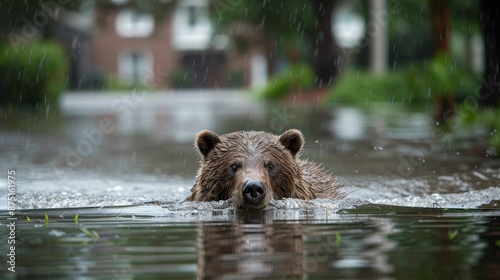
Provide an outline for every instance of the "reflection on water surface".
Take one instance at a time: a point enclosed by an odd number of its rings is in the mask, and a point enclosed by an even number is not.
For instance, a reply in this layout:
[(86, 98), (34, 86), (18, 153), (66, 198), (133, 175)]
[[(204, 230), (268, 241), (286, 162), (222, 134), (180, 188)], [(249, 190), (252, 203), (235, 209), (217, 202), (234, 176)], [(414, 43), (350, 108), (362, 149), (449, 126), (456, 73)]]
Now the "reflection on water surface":
[[(19, 214), (17, 226), (17, 277), (57, 278), (64, 277), (92, 279), (102, 278), (121, 279), (143, 278), (198, 279), (358, 279), (452, 279), (456, 278), (493, 279), (500, 268), (498, 244), (500, 235), (498, 231), (500, 212), (469, 210), (470, 212), (387, 207), (374, 204), (371, 208), (347, 209), (338, 214), (333, 211), (326, 217), (315, 210), (289, 210), (276, 214), (272, 210), (255, 213), (218, 210), (202, 214), (183, 213), (192, 216), (188, 222), (173, 222), (169, 211), (159, 206), (110, 208), (43, 210), (49, 215), (49, 223), (45, 225), (42, 211), (26, 210)], [(73, 212), (80, 212), (78, 224), (73, 221)], [(24, 216), (30, 216), (31, 222), (25, 222)], [(132, 213), (142, 213), (148, 213), (136, 217)], [(285, 213), (285, 219), (276, 219)]]

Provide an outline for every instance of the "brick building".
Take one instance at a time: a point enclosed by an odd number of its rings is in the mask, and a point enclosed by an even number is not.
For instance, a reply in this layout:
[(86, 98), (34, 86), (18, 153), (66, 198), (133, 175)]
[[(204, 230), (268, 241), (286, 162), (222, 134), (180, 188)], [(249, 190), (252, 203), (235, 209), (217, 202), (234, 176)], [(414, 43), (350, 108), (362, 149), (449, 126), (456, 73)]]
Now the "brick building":
[(94, 71), (111, 75), (126, 83), (133, 84), (143, 84), (156, 88), (211, 88), (247, 86), (250, 82), (248, 56), (237, 55), (228, 51), (228, 37), (219, 35), (215, 36), (208, 12), (208, 0), (182, 0), (170, 9), (166, 9), (164, 14), (158, 18), (146, 12), (140, 11), (129, 6), (117, 4), (111, 8), (101, 9), (97, 6), (94, 11), (95, 31), (92, 37), (92, 63)]

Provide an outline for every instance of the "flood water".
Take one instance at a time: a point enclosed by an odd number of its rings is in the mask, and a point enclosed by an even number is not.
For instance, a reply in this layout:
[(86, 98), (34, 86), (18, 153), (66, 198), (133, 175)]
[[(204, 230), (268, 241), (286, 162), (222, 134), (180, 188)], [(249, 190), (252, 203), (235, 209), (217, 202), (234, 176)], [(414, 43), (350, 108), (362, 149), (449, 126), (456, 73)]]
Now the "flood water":
[[(16, 170), (15, 216), (0, 210), (3, 256), (8, 255), (8, 224), (15, 220), (16, 274), (9, 272), (5, 260), (2, 279), (27, 278), (118, 279), (166, 278), (236, 279), (495, 279), (500, 271), (500, 160), (490, 147), (487, 127), (452, 127), (452, 133), (446, 134), (437, 128), (427, 108), (404, 109), (397, 104), (372, 104), (364, 108), (322, 107), (315, 104), (263, 103), (241, 93), (220, 91), (212, 93), (199, 92), (161, 93), (71, 94), (63, 98), (59, 116), (7, 113), (0, 124), (0, 166), (5, 177), (0, 184), (0, 209), (7, 209), (7, 171)], [(255, 213), (235, 210), (223, 202), (195, 203), (183, 201), (194, 181), (197, 165), (197, 156), (193, 148), (194, 136), (198, 130), (210, 129), (220, 134), (236, 130), (266, 130), (278, 134), (289, 128), (299, 128), (307, 141), (302, 156), (320, 163), (339, 177), (349, 195), (342, 201), (317, 200), (305, 201), (290, 199), (272, 202), (267, 210)]]

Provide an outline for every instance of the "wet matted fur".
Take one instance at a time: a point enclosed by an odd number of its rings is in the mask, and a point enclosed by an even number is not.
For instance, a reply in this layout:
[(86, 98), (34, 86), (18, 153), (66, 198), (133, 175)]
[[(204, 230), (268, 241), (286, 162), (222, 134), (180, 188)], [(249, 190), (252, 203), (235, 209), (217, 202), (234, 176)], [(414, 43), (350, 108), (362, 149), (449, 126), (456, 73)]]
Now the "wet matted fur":
[[(327, 172), (317, 164), (309, 161), (300, 159), (300, 152), (304, 143), (304, 138), (300, 130), (290, 129), (279, 135), (261, 131), (239, 131), (221, 135), (205, 129), (196, 135), (195, 146), (200, 156), (200, 166), (198, 170), (195, 183), (191, 190), (192, 194), (188, 199), (192, 201), (212, 201), (232, 199), (236, 202), (237, 207), (244, 208), (264, 208), (271, 199), (296, 198), (305, 200), (319, 198), (337, 199), (344, 197), (339, 190), (341, 186), (333, 175)], [(250, 180), (258, 180), (265, 187), (265, 197), (258, 203), (254, 204), (246, 202), (242, 194), (242, 187)]]

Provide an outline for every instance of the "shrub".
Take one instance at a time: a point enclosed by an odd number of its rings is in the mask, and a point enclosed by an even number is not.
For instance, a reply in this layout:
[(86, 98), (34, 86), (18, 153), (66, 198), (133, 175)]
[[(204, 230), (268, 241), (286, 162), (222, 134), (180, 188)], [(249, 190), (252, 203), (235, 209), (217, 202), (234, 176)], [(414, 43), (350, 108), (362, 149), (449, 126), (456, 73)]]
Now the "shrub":
[(171, 87), (176, 88), (174, 89), (190, 88), (194, 87), (195, 83), (194, 80), (191, 76), (189, 71), (185, 69), (182, 68), (172, 73), (169, 80)]
[(280, 73), (269, 81), (267, 87), (259, 91), (259, 96), (261, 97), (270, 99), (282, 97), (289, 93), (298, 92), (310, 89), (312, 87), (314, 80), (314, 71), (310, 67), (310, 66), (304, 63), (299, 63), (295, 65)]
[(500, 108), (485, 108), (479, 109), (476, 104), (469, 102), (465, 102), (460, 104), (457, 110), (457, 114), (453, 118), (452, 123), (459, 124), (458, 126), (452, 127), (456, 130), (461, 129), (469, 129), (469, 126), (479, 125), (484, 127), (488, 129), (487, 136), (489, 136), (490, 144), (490, 148), (493, 148), (493, 152), (489, 154), (495, 156), (500, 156)]
[(367, 71), (359, 71), (351, 70), (346, 73), (337, 83), (333, 88), (330, 96), (328, 100), (331, 103), (335, 102), (349, 105), (366, 106), (373, 102), (383, 102), (409, 104), (423, 103), (427, 101), (428, 97), (420, 92), (415, 91), (410, 88), (406, 80), (406, 73), (403, 71), (391, 71), (382, 75), (374, 74)]
[(35, 41), (19, 47), (5, 46), (0, 47), (0, 105), (8, 107), (22, 107), (29, 106), (33, 109), (57, 104), (58, 98), (66, 86), (68, 64), (64, 50), (58, 44), (51, 42), (43, 42)]
[(459, 67), (449, 66), (437, 59), (431, 61), (426, 64), (419, 65), (406, 69), (393, 70), (381, 75), (374, 74), (367, 71), (351, 70), (338, 80), (337, 84), (333, 87), (330, 98), (327, 100), (331, 103), (335, 102), (349, 105), (366, 106), (373, 102), (380, 102), (399, 103), (409, 105), (416, 105), (430, 103), (434, 102), (432, 92), (445, 94), (448, 92), (454, 92), (459, 99), (463, 99), (467, 96), (474, 94), (475, 89), (478, 85), (478, 81), (471, 72)]
[(458, 108), (456, 116), (454, 116), (456, 122), (460, 124), (464, 127), (477, 124), (485, 126), (489, 129), (489, 133), (490, 143), (491, 147), (496, 151), (496, 155), (499, 156), (500, 154), (500, 108), (492, 108), (480, 109), (476, 106), (470, 103), (464, 102)]
[(141, 84), (135, 84), (127, 82), (124, 80), (118, 77), (112, 75), (108, 75), (104, 80), (104, 84), (102, 88), (103, 91), (128, 91), (136, 89), (145, 90), (149, 88), (145, 85)]
[(443, 53), (438, 53), (431, 59), (415, 66), (407, 70), (407, 78), (409, 86), (417, 92), (419, 92), (423, 94), (431, 92), (434, 94), (446, 95), (450, 93), (454, 94), (459, 99), (463, 99), (468, 96), (473, 95), (478, 84), (478, 80), (471, 71), (462, 66), (454, 59)]

